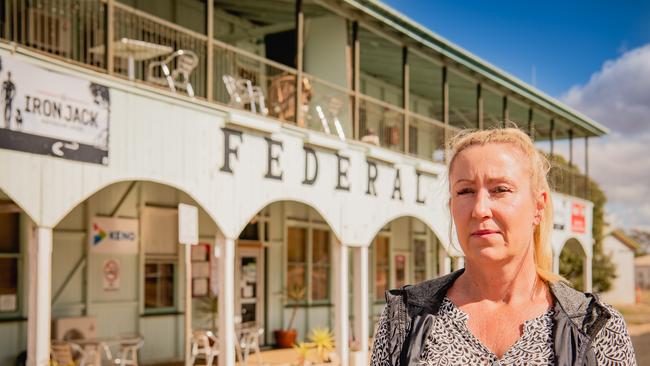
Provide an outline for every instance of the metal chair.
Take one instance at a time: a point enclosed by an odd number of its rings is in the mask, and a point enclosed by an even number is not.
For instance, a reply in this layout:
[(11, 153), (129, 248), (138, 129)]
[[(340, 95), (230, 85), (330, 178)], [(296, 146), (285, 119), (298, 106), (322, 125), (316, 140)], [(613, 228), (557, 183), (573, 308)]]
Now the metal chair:
[(230, 98), (229, 104), (244, 109), (247, 103), (253, 113), (258, 113), (257, 107), (259, 104), (259, 112), (264, 115), (268, 115), (268, 110), (265, 105), (265, 101), (264, 92), (260, 86), (254, 86), (251, 80), (247, 79), (237, 78), (231, 75), (225, 75), (221, 76)]
[[(148, 68), (147, 81), (162, 85), (167, 85), (173, 93), (178, 89), (184, 89), (191, 98), (195, 95), (190, 79), (191, 72), (198, 66), (199, 61), (198, 57), (193, 51), (187, 50), (178, 50), (170, 55), (162, 61), (157, 61), (149, 63)], [(164, 77), (159, 77), (155, 75), (155, 68), (160, 68)], [(171, 71), (169, 66), (175, 66)]]
[(219, 355), (219, 346), (218, 339), (213, 332), (205, 330), (196, 330), (192, 333), (191, 348), (191, 353), (190, 364), (194, 364), (198, 356), (200, 356), (205, 359), (206, 366), (212, 366), (214, 359)]

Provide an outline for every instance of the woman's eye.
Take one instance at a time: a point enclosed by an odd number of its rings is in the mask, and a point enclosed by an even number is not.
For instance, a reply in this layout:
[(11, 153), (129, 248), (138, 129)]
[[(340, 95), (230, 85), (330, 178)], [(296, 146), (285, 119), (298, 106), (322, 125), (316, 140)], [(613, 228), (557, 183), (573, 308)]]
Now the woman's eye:
[(509, 187), (505, 186), (496, 186), (498, 187), (494, 188), (494, 192), (499, 193), (511, 192), (511, 189)]
[(463, 188), (457, 191), (457, 195), (462, 195), (470, 193), (473, 193), (473, 190), (470, 188)]

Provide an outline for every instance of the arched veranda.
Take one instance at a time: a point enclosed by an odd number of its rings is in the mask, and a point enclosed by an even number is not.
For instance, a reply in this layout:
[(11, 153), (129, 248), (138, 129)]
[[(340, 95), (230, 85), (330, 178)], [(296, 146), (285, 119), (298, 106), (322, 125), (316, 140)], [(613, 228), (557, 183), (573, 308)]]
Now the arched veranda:
[[(52, 335), (54, 339), (68, 338), (81, 331), (86, 338), (107, 338), (138, 334), (144, 338), (144, 345), (140, 353), (142, 362), (183, 360), (184, 354), (185, 270), (184, 249), (178, 242), (178, 203), (186, 203), (199, 207), (199, 245), (191, 247), (192, 274), (191, 281), (192, 307), (197, 307), (201, 297), (215, 290), (215, 268), (212, 254), (219, 229), (208, 213), (189, 194), (169, 185), (147, 181), (123, 181), (101, 188), (70, 210), (53, 229), (52, 274)], [(192, 329), (205, 328), (194, 310)]]

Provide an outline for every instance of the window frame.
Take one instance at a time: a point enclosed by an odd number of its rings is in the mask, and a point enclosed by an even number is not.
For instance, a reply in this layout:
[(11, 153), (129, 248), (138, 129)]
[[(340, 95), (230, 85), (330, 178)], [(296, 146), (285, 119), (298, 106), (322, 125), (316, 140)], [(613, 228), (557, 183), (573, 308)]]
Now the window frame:
[(18, 206), (13, 203), (0, 203), (0, 209), (2, 210), (2, 214), (18, 214), (17, 235), (18, 244), (16, 252), (0, 252), (0, 258), (5, 259), (14, 259), (16, 262), (16, 305), (14, 311), (6, 311), (0, 312), (0, 320), (8, 320), (21, 318), (23, 311), (22, 312), (23, 303), (22, 299), (24, 294), (23, 289), (23, 284), (24, 258), (23, 241), (21, 229), (24, 218), (24, 214)]
[(328, 295), (326, 299), (318, 300), (313, 300), (312, 293), (314, 263), (313, 262), (314, 230), (318, 230), (327, 231), (329, 238), (328, 244), (329, 260), (327, 266), (329, 274), (332, 268), (332, 249), (333, 232), (325, 222), (313, 220), (301, 220), (293, 218), (285, 218), (285, 234), (284, 257), (284, 270), (283, 281), (285, 289), (288, 285), (289, 250), (289, 230), (292, 228), (305, 229), (307, 233), (306, 237), (305, 260), (305, 277), (304, 281), (306, 288), (305, 300), (298, 302), (286, 302), (284, 306), (330, 306), (332, 303), (332, 283), (331, 276), (328, 276), (327, 287), (327, 291)]
[[(176, 258), (162, 258), (155, 256), (146, 256), (145, 259), (143, 271), (143, 306), (145, 315), (175, 313), (178, 309), (178, 298), (177, 293), (179, 282), (178, 269), (179, 267)], [(147, 307), (146, 294), (146, 279), (147, 281), (146, 266), (150, 264), (154, 264), (158, 266), (158, 274), (156, 278), (158, 279), (162, 278), (160, 275), (160, 265), (171, 265), (172, 271), (172, 306), (151, 307)], [(158, 302), (160, 299), (160, 282), (157, 282), (157, 300)]]

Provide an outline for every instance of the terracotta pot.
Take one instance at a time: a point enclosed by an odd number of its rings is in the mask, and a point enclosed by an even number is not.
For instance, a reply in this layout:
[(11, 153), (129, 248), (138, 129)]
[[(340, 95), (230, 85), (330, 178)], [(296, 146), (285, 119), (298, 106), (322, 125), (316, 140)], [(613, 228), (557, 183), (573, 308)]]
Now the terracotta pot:
[(297, 337), (297, 333), (296, 329), (292, 329), (286, 330), (285, 328), (280, 330), (275, 330), (274, 335), (277, 348), (292, 348), (295, 343)]

